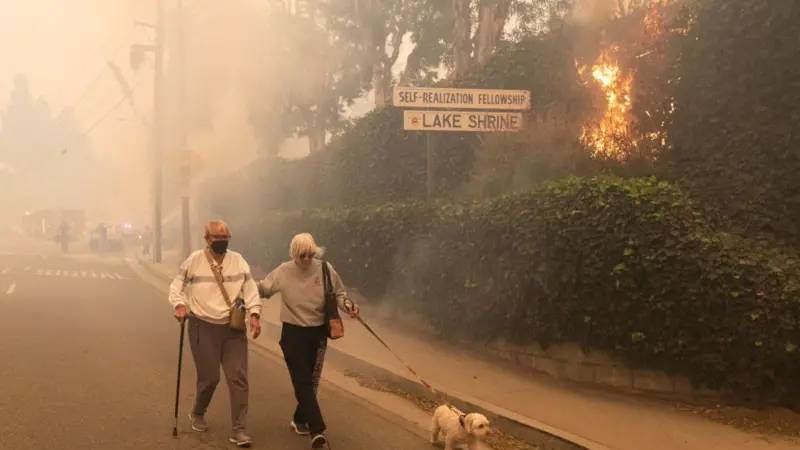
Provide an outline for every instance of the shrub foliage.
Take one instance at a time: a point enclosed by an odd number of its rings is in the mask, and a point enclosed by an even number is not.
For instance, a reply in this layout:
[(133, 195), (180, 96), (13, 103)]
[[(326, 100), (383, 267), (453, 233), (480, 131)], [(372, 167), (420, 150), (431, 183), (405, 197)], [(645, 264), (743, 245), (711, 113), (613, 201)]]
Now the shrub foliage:
[(689, 375), (697, 384), (783, 400), (800, 391), (800, 368), (797, 363), (800, 319), (800, 280), (797, 255), (772, 249), (760, 242), (712, 231), (686, 195), (669, 183), (651, 178), (623, 180), (615, 176), (586, 179), (568, 178), (528, 192), (507, 195), (487, 202), (468, 204), (410, 202), (369, 208), (306, 211), (271, 217), (254, 228), (260, 247), (250, 246), (251, 257), (270, 267), (285, 258), (287, 243), (295, 231), (311, 231), (328, 249), (330, 258), (348, 282), (370, 295), (422, 314), (444, 333), (487, 339), (504, 338), (517, 343), (575, 341), (629, 358), (631, 362)]

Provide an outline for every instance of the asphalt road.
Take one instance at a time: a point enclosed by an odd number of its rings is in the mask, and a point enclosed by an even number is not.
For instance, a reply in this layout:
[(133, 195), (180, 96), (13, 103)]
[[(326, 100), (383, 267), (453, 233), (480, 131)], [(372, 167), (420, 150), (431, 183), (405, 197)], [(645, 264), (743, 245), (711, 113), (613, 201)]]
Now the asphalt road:
[[(0, 254), (0, 444), (0, 449), (215, 449), (236, 448), (227, 441), (230, 429), (227, 388), (222, 379), (207, 416), (211, 429), (208, 433), (191, 432), (186, 416), (193, 400), (195, 375), (187, 343), (184, 351), (183, 380), (178, 440), (171, 437), (179, 329), (162, 294), (138, 278), (120, 256), (37, 254), (14, 251)], [(339, 450), (430, 449), (430, 445), (412, 431), (406, 422), (332, 386), (323, 384), (320, 395), (332, 448)], [(280, 360), (250, 348), (250, 402), (249, 433), (254, 441), (253, 448), (290, 450), (310, 448), (307, 438), (294, 435), (287, 429), (294, 402), (286, 369)]]

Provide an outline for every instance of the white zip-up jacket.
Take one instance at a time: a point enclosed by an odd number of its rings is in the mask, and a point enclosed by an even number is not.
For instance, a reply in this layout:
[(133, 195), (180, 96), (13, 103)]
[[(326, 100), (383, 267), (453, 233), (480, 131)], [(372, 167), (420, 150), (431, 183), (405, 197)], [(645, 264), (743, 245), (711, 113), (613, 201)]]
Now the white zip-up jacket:
[[(179, 272), (171, 283), (169, 293), (169, 301), (173, 308), (181, 304), (186, 305), (191, 314), (202, 320), (213, 323), (224, 324), (229, 322), (230, 309), (221, 292), (203, 250), (194, 251), (181, 265)], [(224, 281), (224, 286), (232, 303), (238, 297), (243, 298), (248, 315), (255, 314), (261, 315), (262, 302), (259, 296), (257, 286), (251, 274), (249, 265), (239, 253), (228, 250), (221, 264)]]

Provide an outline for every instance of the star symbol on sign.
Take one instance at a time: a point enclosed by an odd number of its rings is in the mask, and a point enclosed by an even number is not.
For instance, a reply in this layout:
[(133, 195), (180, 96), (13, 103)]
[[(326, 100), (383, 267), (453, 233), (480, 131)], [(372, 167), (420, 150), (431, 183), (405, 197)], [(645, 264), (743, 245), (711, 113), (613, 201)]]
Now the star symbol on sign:
[(415, 116), (411, 118), (411, 124), (415, 126), (419, 124), (419, 117), (417, 116)]

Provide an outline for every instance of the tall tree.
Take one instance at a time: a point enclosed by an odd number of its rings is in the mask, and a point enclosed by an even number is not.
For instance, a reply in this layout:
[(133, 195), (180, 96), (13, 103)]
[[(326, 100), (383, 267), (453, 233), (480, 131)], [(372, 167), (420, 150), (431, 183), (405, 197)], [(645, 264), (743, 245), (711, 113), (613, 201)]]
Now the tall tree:
[(404, 39), (410, 31), (413, 17), (419, 13), (419, 8), (426, 3), (422, 0), (315, 0), (324, 26), (337, 46), (344, 48), (351, 63), (358, 68), (361, 86), (364, 91), (374, 90), (375, 107), (385, 106), (391, 99), (391, 88), (395, 81), (392, 69), (399, 60)]
[(344, 108), (363, 92), (360, 80), (361, 68), (356, 50), (351, 41), (331, 33), (332, 21), (325, 7), (327, 3), (317, 0), (297, 0), (296, 10), (287, 17), (277, 14), (272, 19), (283, 21), (286, 31), (277, 37), (284, 54), (282, 60), (288, 64), (281, 69), (288, 78), (289, 89), (288, 108), (289, 129), (294, 133), (308, 137), (310, 153), (316, 152), (325, 146), (327, 134), (341, 131), (346, 123), (343, 114)]
[(453, 74), (457, 77), (462, 75), (473, 67), (480, 67), (484, 66), (495, 50), (508, 20), (513, 0), (452, 0), (454, 13), (454, 29), (453, 48), (454, 54)]

